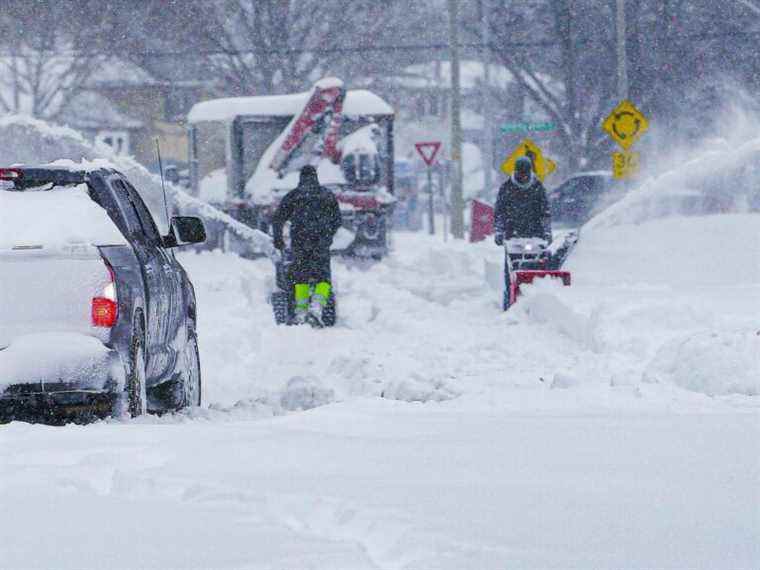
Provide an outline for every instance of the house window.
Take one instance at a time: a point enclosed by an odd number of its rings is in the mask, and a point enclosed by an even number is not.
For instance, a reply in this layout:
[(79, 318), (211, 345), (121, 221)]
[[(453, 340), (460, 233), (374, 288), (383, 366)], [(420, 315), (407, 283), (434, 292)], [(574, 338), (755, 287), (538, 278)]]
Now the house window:
[(96, 142), (103, 143), (113, 148), (116, 155), (127, 155), (130, 153), (129, 140), (129, 133), (126, 131), (99, 131), (95, 138)]

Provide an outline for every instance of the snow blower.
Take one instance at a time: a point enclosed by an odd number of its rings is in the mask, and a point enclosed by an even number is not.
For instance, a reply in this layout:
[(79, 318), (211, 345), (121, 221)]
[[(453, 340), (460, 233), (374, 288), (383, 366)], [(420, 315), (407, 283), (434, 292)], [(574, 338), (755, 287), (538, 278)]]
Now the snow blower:
[(538, 238), (513, 238), (504, 242), (505, 252), (503, 311), (508, 310), (516, 301), (520, 294), (520, 285), (533, 283), (535, 279), (548, 278), (561, 280), (564, 286), (571, 286), (571, 275), (569, 271), (561, 270), (561, 265), (570, 250), (577, 240), (577, 234), (569, 234), (561, 240), (556, 240), (550, 245), (546, 240)]
[[(289, 325), (296, 324), (295, 315), (296, 302), (295, 297), (295, 289), (290, 270), (294, 260), (292, 250), (288, 248), (280, 252), (274, 252), (270, 257), (274, 265), (275, 274), (274, 289), (270, 294), (269, 301), (272, 307), (276, 324), (281, 325)], [(333, 327), (337, 319), (337, 305), (334, 291), (332, 291), (322, 312), (322, 324), (326, 327)]]

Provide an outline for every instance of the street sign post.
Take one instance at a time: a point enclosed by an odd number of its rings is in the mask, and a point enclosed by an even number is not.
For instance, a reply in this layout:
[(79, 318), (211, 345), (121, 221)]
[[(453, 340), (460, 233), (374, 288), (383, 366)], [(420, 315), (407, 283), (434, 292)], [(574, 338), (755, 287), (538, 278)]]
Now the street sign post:
[(647, 119), (631, 101), (623, 100), (608, 116), (603, 123), (602, 127), (617, 144), (625, 150), (630, 149), (649, 128), (649, 124)]
[(633, 178), (638, 174), (640, 159), (640, 153), (631, 151), (626, 151), (622, 152), (613, 152), (613, 175), (615, 179), (622, 180)]
[(649, 122), (643, 114), (633, 103), (626, 99), (620, 102), (617, 106), (607, 117), (601, 126), (617, 144), (622, 148), (624, 152), (614, 152), (612, 156), (613, 162), (613, 177), (618, 180), (628, 180), (638, 174), (640, 162), (640, 154), (629, 150), (649, 128)]
[(432, 180), (432, 168), (437, 154), (441, 146), (441, 142), (436, 141), (430, 142), (420, 142), (415, 144), (415, 148), (427, 167), (427, 178), (429, 197), (428, 211), (429, 219), (429, 231), (430, 235), (434, 235), (435, 231), (434, 212), (434, 196)]
[(446, 193), (446, 185), (447, 169), (443, 163), (443, 161), (439, 161), (439, 167), (438, 171), (439, 177), (439, 190), (443, 207), (443, 234), (444, 242), (448, 241), (448, 233), (449, 229), (448, 224), (449, 220), (450, 206)]
[(552, 122), (528, 122), (506, 123), (501, 126), (501, 132), (505, 134), (522, 133), (530, 133), (553, 132), (559, 129), (558, 128), (557, 124)]
[(502, 172), (510, 176), (513, 173), (517, 159), (523, 156), (527, 156), (532, 159), (535, 175), (543, 182), (545, 178), (555, 171), (557, 166), (555, 162), (544, 155), (541, 149), (531, 139), (525, 138), (518, 146), (505, 160), (501, 166)]

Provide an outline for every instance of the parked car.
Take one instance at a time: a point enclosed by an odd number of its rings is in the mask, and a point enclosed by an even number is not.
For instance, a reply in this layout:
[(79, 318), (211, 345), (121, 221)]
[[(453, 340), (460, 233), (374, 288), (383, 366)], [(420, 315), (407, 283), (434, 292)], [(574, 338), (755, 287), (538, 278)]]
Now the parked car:
[(169, 233), (163, 237), (139, 193), (121, 173), (109, 169), (79, 170), (57, 167), (25, 168), (0, 168), (0, 415), (0, 419), (52, 418), (75, 419), (107, 416), (113, 414), (137, 416), (147, 411), (162, 412), (201, 404), (201, 379), (196, 327), (196, 300), (192, 284), (173, 252), (174, 248), (206, 240), (202, 220), (192, 217), (172, 217)]
[(611, 173), (604, 171), (596, 172), (580, 172), (570, 177), (557, 187), (550, 191), (548, 195), (553, 222), (559, 226), (578, 228), (596, 214), (622, 197), (622, 192), (615, 186)]

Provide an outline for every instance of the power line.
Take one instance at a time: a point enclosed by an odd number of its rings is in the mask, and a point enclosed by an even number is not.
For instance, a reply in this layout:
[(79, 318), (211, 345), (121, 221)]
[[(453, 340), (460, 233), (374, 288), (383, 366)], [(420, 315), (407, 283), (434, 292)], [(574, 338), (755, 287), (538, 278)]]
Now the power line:
[[(168, 58), (261, 55), (298, 55), (306, 53), (316, 53), (323, 54), (420, 51), (448, 51), (451, 47), (445, 43), (434, 43), (432, 44), (410, 44), (388, 45), (313, 47), (262, 50), (256, 49), (174, 51), (131, 51), (127, 52), (130, 57), (149, 58)], [(458, 44), (460, 48), (471, 49), (487, 48), (491, 50), (556, 47), (560, 45), (559, 40), (536, 40), (538, 41), (506, 42), (467, 42)], [(0, 53), (0, 57), (15, 58), (34, 58), (40, 53), (52, 53), (59, 57), (114, 57), (118, 54), (102, 51), (94, 52), (73, 50), (61, 51), (50, 49), (39, 51), (35, 54), (11, 53)], [(745, 39), (760, 39), (760, 31), (744, 32), (733, 32), (708, 32), (683, 36), (676, 38), (682, 41), (699, 41), (720, 40), (729, 37)], [(597, 40), (589, 38), (576, 43), (581, 46), (598, 43)]]
[[(438, 51), (449, 50), (449, 44), (403, 44), (397, 45), (363, 46), (340, 46), (328, 47), (275, 49), (261, 50), (256, 49), (228, 50), (165, 51), (131, 51), (127, 53), (132, 57), (154, 58), (167, 57), (203, 57), (226, 56), (263, 55), (298, 55), (306, 53), (320, 53), (324, 54), (337, 53), (393, 52), (406, 51)], [(492, 43), (488, 45), (476, 42), (458, 44), (462, 48), (480, 49), (487, 46), (491, 49), (549, 47), (560, 44), (556, 41), (546, 40), (547, 41), (512, 42), (496, 44)], [(49, 52), (61, 57), (104, 56), (116, 55), (105, 52), (70, 51), (42, 50), (42, 54)], [(35, 54), (19, 54), (1, 53), (0, 57), (33, 58)]]

